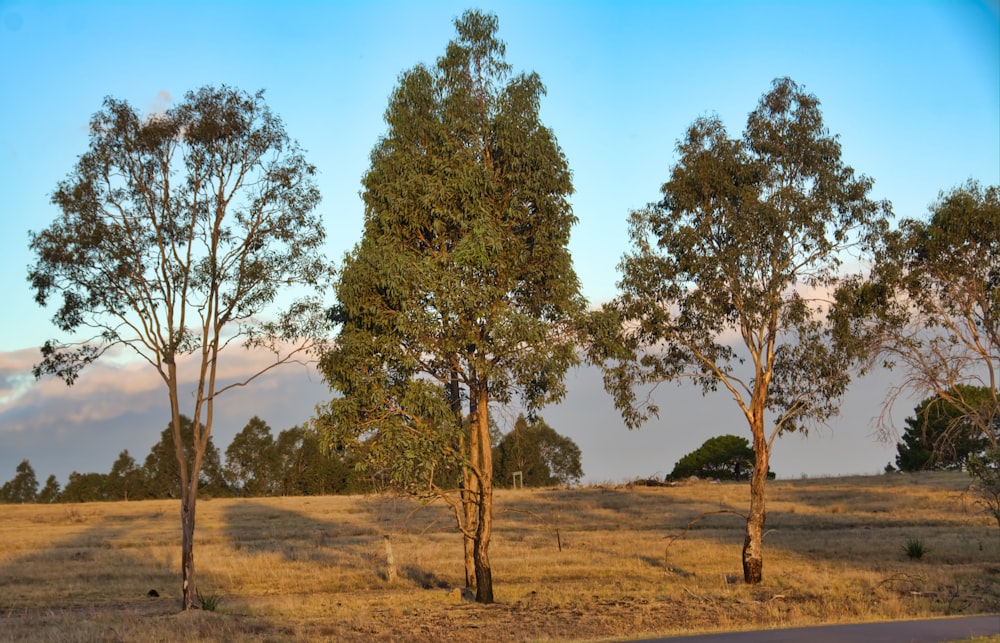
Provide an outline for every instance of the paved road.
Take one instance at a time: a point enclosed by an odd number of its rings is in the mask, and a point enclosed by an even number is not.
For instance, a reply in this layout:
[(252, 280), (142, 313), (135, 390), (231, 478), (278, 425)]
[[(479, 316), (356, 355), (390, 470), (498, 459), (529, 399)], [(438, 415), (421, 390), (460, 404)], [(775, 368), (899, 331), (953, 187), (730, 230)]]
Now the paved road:
[(951, 618), (823, 626), (743, 632), (737, 632), (649, 639), (645, 643), (858, 643), (938, 643), (963, 640), (976, 636), (1000, 636), (1000, 615)]

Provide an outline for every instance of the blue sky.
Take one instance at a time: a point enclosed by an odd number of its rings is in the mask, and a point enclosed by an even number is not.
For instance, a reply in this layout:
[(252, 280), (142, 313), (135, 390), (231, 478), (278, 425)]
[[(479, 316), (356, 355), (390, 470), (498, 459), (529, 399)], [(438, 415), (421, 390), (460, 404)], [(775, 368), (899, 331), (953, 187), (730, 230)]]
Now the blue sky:
[[(594, 304), (614, 296), (617, 264), (627, 248), (627, 212), (657, 199), (675, 156), (675, 143), (695, 117), (718, 113), (735, 137), (774, 77), (789, 76), (820, 99), (827, 126), (841, 137), (844, 162), (875, 179), (874, 196), (891, 200), (897, 216), (923, 216), (940, 191), (971, 179), (1000, 184), (1000, 11), (996, 0), (936, 2), (545, 1), (523, 2), (12, 2), (0, 1), (0, 259), (3, 263), (3, 331), (0, 335), (0, 482), (11, 478), (18, 461), (28, 457), (42, 481), (51, 472), (63, 482), (70, 470), (106, 472), (122, 448), (141, 461), (168, 420), (163, 387), (133, 366), (121, 363), (98, 367), (71, 389), (55, 382), (31, 382), (30, 368), (43, 341), (57, 335), (48, 311), (35, 306), (26, 281), (28, 231), (44, 229), (58, 214), (48, 198), (87, 145), (86, 125), (106, 95), (127, 100), (143, 112), (155, 111), (202, 85), (223, 83), (251, 91), (265, 88), (267, 101), (318, 168), (331, 258), (337, 261), (360, 237), (364, 209), (358, 194), (369, 153), (385, 129), (382, 116), (399, 73), (420, 62), (432, 64), (453, 36), (453, 19), (470, 7), (496, 12), (514, 70), (538, 71), (549, 92), (542, 104), (543, 121), (554, 130), (574, 173), (576, 226), (570, 247), (585, 294)], [(588, 480), (615, 480), (669, 472), (677, 460), (713, 434), (747, 434), (745, 423), (722, 393), (702, 400), (696, 390), (664, 387), (658, 394), (664, 418), (636, 432), (626, 432), (592, 370), (571, 372), (569, 399), (543, 412), (546, 421), (581, 445)], [(871, 422), (894, 375), (881, 372), (857, 384), (829, 429), (804, 440), (792, 435), (776, 444), (773, 469), (785, 476), (876, 472), (894, 456), (894, 447), (873, 441)], [(293, 368), (223, 402), (215, 437), (220, 448), (255, 414), (279, 431), (307, 420), (328, 393), (315, 373)], [(914, 404), (895, 408), (898, 424)]]

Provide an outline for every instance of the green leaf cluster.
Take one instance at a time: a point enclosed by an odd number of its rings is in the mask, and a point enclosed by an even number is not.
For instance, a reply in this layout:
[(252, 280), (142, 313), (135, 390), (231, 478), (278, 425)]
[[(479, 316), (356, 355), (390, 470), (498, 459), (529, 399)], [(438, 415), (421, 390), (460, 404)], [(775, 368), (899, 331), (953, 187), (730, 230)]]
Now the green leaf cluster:
[(0, 501), (14, 504), (35, 503), (38, 497), (38, 483), (35, 471), (28, 460), (22, 460), (16, 468), (15, 475), (11, 480), (3, 484), (0, 488)]
[(402, 74), (384, 116), (389, 129), (371, 152), (371, 165), (363, 180), (366, 216), (363, 237), (345, 259), (336, 287), (337, 303), (330, 316), (340, 326), (336, 342), (321, 364), (327, 380), (341, 396), (332, 401), (324, 426), (335, 439), (365, 450), (367, 463), (388, 469), (392, 481), (430, 480), (436, 470), (470, 462), (463, 415), (489, 412), (480, 405), (519, 399), (531, 409), (564, 396), (563, 373), (577, 362), (573, 324), (585, 309), (567, 245), (575, 219), (568, 200), (572, 187), (569, 168), (554, 136), (540, 121), (539, 108), (544, 89), (536, 74), (512, 74), (504, 58), (505, 44), (496, 38), (497, 17), (469, 11), (456, 21), (457, 35), (434, 67), (420, 65)]
[(749, 117), (742, 138), (732, 138), (718, 117), (697, 118), (677, 146), (679, 157), (662, 189), (663, 199), (631, 214), (629, 227), (633, 248), (621, 261), (620, 296), (594, 318), (592, 357), (605, 365), (605, 383), (630, 426), (637, 426), (659, 410), (653, 402), (637, 400), (635, 388), (664, 381), (694, 381), (707, 393), (722, 385), (731, 392), (753, 428), (761, 422), (765, 411), (773, 412), (776, 432), (803, 429), (836, 413), (852, 366), (862, 355), (859, 346), (837, 339), (826, 317), (827, 294), (840, 282), (848, 252), (868, 250), (887, 227), (888, 205), (868, 198), (873, 181), (841, 162), (840, 141), (825, 128), (817, 99), (788, 78), (777, 79)]
[[(48, 341), (35, 376), (54, 374), (72, 383), (82, 369), (114, 345), (125, 345), (159, 368), (164, 377), (177, 357), (202, 349), (216, 349), (240, 336), (252, 343), (269, 333), (292, 330), (275, 323), (263, 324), (254, 316), (275, 302), (280, 290), (292, 283), (316, 287), (330, 274), (319, 251), (326, 234), (321, 219), (314, 211), (320, 197), (314, 180), (315, 170), (263, 100), (263, 92), (252, 94), (224, 86), (200, 88), (163, 113), (142, 117), (127, 102), (108, 97), (90, 122), (90, 144), (70, 174), (58, 186), (52, 198), (61, 214), (48, 228), (31, 234), (30, 246), (37, 258), (28, 275), (37, 302), (44, 307), (56, 295), (63, 299), (52, 320), (64, 332), (97, 328), (97, 334), (82, 345)], [(299, 331), (310, 317), (300, 314)]]
[(558, 433), (540, 417), (530, 421), (522, 414), (517, 419), (512, 430), (503, 436), (494, 450), (495, 476), (498, 486), (509, 487), (513, 485), (513, 473), (520, 472), (522, 485), (530, 487), (539, 487), (576, 484), (583, 476), (580, 449), (573, 440)]
[[(994, 404), (995, 394), (985, 387), (958, 385), (944, 396), (933, 396), (922, 401), (905, 421), (906, 427), (897, 446), (896, 466), (902, 471), (915, 471), (931, 469), (964, 469), (970, 457), (983, 453), (1000, 435), (1000, 416), (996, 416), (989, 435), (984, 434), (981, 425), (974, 419), (980, 415), (988, 415), (990, 407)], [(961, 400), (957, 404), (951, 400)]]
[[(682, 480), (693, 476), (723, 480), (749, 479), (755, 460), (754, 452), (746, 438), (733, 435), (723, 435), (708, 439), (696, 450), (682, 457), (668, 476), (668, 480)], [(768, 478), (775, 476), (769, 471)]]

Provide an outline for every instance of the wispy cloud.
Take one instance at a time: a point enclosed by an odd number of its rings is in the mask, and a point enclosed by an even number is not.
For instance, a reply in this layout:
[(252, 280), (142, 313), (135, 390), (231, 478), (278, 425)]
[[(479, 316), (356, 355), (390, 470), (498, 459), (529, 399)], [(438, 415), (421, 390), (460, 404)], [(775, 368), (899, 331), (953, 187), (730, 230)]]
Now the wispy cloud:
[[(31, 373), (32, 366), (40, 359), (39, 351), (27, 349), (0, 354), (0, 432), (24, 431), (56, 421), (72, 424), (82, 424), (107, 420), (127, 414), (141, 413), (164, 408), (167, 392), (163, 381), (152, 366), (146, 362), (123, 354), (110, 354), (87, 367), (71, 387), (56, 377), (46, 377), (36, 381)], [(273, 355), (266, 351), (241, 350), (234, 347), (220, 358), (218, 375), (220, 384), (243, 381), (273, 363)], [(190, 357), (180, 362), (182, 412), (192, 413), (198, 375), (195, 360)], [(286, 378), (281, 376), (283, 369), (298, 371), (300, 378), (304, 366), (288, 365), (257, 379), (247, 386), (259, 393), (278, 388)], [(319, 376), (312, 372), (313, 380), (319, 381)], [(186, 401), (192, 409), (184, 409)]]
[[(72, 387), (51, 376), (35, 382), (30, 369), (41, 357), (36, 348), (0, 353), (0, 482), (11, 477), (19, 460), (28, 458), (42, 480), (51, 472), (64, 481), (71, 470), (106, 472), (120, 451), (127, 448), (140, 462), (169, 421), (167, 389), (151, 365), (123, 354), (109, 355), (86, 368)], [(276, 433), (309, 420), (316, 405), (332, 395), (314, 368), (300, 365), (288, 365), (270, 371), (247, 386), (231, 390), (219, 398), (215, 407), (214, 442), (222, 452), (253, 415), (262, 418)], [(225, 353), (220, 361), (220, 376), (227, 381), (241, 381), (274, 361), (270, 352), (235, 349)], [(186, 369), (181, 394), (181, 411), (191, 416), (194, 409), (194, 372)]]
[(156, 116), (163, 115), (173, 102), (173, 98), (169, 91), (165, 90), (160, 90), (155, 97), (150, 103), (147, 112), (149, 116)]
[(73, 386), (67, 386), (63, 381), (53, 377), (47, 377), (36, 381), (31, 373), (32, 365), (41, 359), (37, 350), (22, 350), (0, 354), (0, 432), (30, 430), (57, 420), (63, 423), (76, 424), (105, 420), (127, 413), (142, 412), (149, 409), (162, 388), (154, 372), (145, 364), (132, 360), (116, 360), (100, 361), (88, 367)]

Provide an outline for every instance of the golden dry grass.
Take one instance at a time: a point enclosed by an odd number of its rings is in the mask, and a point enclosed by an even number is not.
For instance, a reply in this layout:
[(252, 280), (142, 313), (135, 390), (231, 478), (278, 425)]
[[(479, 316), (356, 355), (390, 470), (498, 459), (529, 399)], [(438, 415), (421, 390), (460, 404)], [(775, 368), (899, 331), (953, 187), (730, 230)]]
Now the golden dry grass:
[[(179, 505), (172, 501), (4, 507), (0, 523), (0, 640), (94, 641), (99, 640), (432, 640), (473, 641), (624, 639), (649, 635), (891, 619), (1000, 611), (1000, 531), (976, 512), (966, 491), (969, 479), (960, 474), (926, 474), (771, 482), (763, 584), (751, 588), (741, 583), (742, 518), (749, 498), (746, 485), (701, 482), (665, 488), (599, 488), (502, 491), (497, 494), (496, 529), (492, 550), (497, 605), (481, 606), (466, 601), (453, 589), (463, 582), (461, 540), (446, 509), (401, 498), (376, 496), (214, 500), (200, 502), (195, 549), (199, 586), (204, 595), (221, 597), (217, 611), (179, 614)], [(399, 577), (388, 580), (383, 534), (390, 534)], [(909, 560), (903, 549), (910, 538), (920, 539), (929, 552), (920, 560)]]

